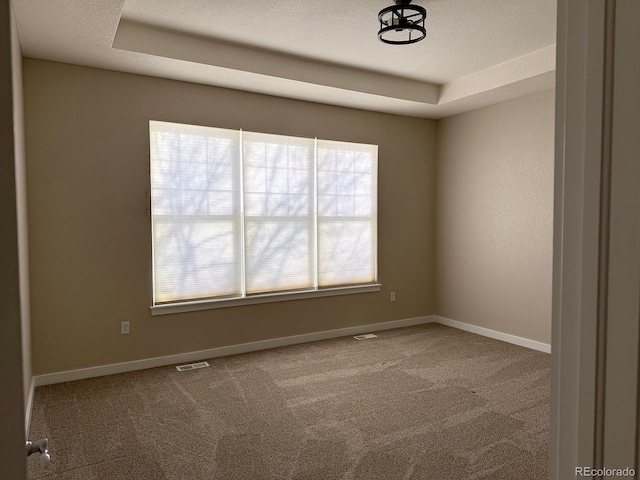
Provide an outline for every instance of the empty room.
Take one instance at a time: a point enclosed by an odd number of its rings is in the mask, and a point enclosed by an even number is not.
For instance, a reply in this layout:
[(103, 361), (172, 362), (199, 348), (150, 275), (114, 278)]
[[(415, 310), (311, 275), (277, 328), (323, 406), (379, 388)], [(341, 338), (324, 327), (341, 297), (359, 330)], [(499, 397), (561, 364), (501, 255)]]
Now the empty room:
[(294, 480), (557, 479), (637, 470), (638, 432), (638, 266), (636, 217), (638, 169), (631, 160), (638, 139), (625, 126), (638, 124), (637, 99), (632, 80), (638, 68), (630, 59), (638, 40), (631, 23), (639, 8), (626, 0), (594, 2), (594, 6), (554, 0), (388, 0), (340, 2), (117, 0), (100, 2), (3, 0), (2, 5), (2, 224), (2, 371), (2, 479), (289, 479)]

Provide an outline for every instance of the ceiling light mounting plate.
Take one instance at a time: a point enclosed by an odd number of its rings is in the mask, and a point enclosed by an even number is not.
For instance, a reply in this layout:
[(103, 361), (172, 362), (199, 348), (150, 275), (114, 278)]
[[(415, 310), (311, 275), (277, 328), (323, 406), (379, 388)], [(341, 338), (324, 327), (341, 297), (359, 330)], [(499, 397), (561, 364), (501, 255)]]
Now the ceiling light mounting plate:
[(395, 5), (384, 8), (379, 12), (378, 17), (380, 28), (378, 35), (379, 40), (387, 44), (398, 45), (403, 45), (415, 43), (425, 38), (426, 32), (424, 25), (426, 17), (426, 11), (422, 6), (416, 5), (411, 5), (411, 0), (395, 0)]

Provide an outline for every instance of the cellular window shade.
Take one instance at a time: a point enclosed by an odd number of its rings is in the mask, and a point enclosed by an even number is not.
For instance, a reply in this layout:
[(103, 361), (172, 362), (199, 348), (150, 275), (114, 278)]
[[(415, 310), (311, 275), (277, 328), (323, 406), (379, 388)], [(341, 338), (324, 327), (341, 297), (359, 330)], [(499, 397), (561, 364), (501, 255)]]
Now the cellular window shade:
[(265, 292), (313, 288), (315, 281), (315, 229), (314, 202), (315, 194), (314, 139), (243, 132), (242, 137), (244, 210), (245, 286), (247, 294)]
[(377, 146), (319, 140), (150, 121), (150, 157), (153, 254), (153, 305), (210, 298), (237, 298), (271, 292), (319, 290), (326, 287), (374, 283), (377, 279)]
[(377, 162), (378, 146), (317, 140), (318, 260), (318, 283), (319, 287), (375, 282), (377, 275)]
[(240, 131), (150, 121), (150, 162), (152, 209), (154, 283), (154, 303), (211, 297), (240, 295), (242, 291), (242, 232), (240, 192), (241, 167), (240, 162)]

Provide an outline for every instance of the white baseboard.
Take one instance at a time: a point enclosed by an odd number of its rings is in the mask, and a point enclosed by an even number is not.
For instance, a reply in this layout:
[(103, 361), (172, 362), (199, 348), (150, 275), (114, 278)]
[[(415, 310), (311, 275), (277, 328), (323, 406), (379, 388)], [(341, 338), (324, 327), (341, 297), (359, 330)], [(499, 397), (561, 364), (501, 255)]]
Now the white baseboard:
[(278, 338), (173, 355), (67, 371), (41, 375), (33, 377), (27, 416), (27, 429), (30, 422), (31, 408), (34, 387), (90, 378), (182, 363), (187, 363), (207, 359), (274, 348), (284, 346), (372, 332), (430, 323), (437, 323), (502, 341), (547, 353), (551, 353), (551, 346), (547, 344), (434, 315), (344, 328)]
[(357, 335), (374, 331), (378, 331), (430, 323), (436, 321), (434, 316), (419, 317), (344, 328), (278, 338), (179, 354), (120, 363), (41, 375), (34, 377), (35, 386), (41, 386), (108, 375), (195, 361), (261, 350), (346, 336)]
[(27, 399), (25, 409), (25, 438), (28, 440), (30, 430), (30, 426), (33, 406), (34, 399), (35, 385), (36, 387), (35, 377), (32, 377), (30, 385)]
[(547, 353), (551, 353), (551, 345), (516, 336), (485, 328), (454, 320), (439, 316), (433, 316), (435, 322), (443, 325), (448, 326), (498, 340)]

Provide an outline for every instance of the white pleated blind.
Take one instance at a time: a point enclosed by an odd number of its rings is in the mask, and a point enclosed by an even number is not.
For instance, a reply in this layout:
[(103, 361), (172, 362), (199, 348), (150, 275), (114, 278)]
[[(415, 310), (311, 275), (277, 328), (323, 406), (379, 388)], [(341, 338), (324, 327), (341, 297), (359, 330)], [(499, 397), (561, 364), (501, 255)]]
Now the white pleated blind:
[(241, 260), (240, 161), (239, 148), (240, 132), (229, 130), (150, 121), (150, 152), (153, 240), (154, 282), (154, 302), (159, 303), (182, 300), (241, 294)]
[(150, 151), (153, 249), (154, 305), (174, 302), (212, 298), (234, 298), (270, 292), (314, 290), (324, 287), (373, 283), (377, 280), (377, 146), (320, 140), (150, 121)]
[(318, 230), (318, 283), (320, 287), (375, 282), (377, 275), (377, 146), (317, 140)]
[(243, 152), (245, 231), (246, 290), (248, 294), (254, 293), (309, 288), (314, 286), (315, 264), (314, 173), (314, 139), (252, 133), (243, 133)]

